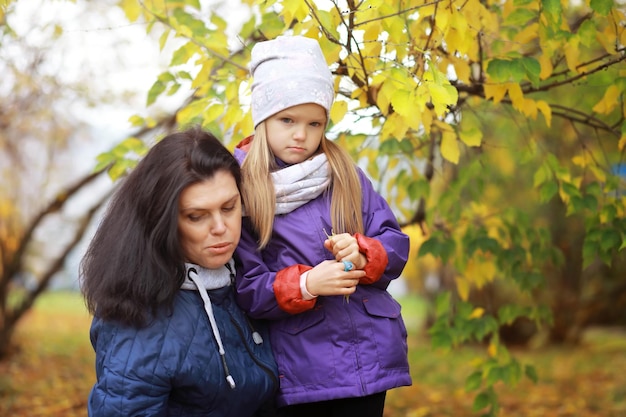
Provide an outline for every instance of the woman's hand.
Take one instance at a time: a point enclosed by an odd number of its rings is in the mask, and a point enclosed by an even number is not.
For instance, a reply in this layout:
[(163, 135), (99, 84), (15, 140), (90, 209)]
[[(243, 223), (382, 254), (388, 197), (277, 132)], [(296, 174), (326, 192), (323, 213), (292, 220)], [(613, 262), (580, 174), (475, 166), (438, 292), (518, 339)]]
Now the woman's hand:
[(306, 281), (306, 286), (309, 293), (315, 296), (349, 295), (355, 292), (360, 278), (364, 276), (365, 272), (361, 270), (357, 270), (345, 271), (345, 265), (341, 262), (326, 260), (317, 265), (312, 269), (308, 271), (308, 275)]
[(354, 265), (355, 269), (361, 270), (365, 268), (367, 261), (366, 257), (361, 252), (356, 238), (348, 233), (343, 233), (330, 236), (328, 238), (324, 243), (324, 247), (332, 253), (337, 261), (351, 261)]

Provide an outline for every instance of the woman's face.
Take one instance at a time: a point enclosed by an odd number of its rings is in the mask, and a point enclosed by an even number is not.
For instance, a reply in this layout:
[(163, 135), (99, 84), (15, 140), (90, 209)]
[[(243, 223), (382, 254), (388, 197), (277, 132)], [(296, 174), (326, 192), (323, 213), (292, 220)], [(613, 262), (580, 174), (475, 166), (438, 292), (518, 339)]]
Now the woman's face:
[(274, 155), (287, 164), (296, 164), (306, 160), (316, 153), (325, 132), (326, 120), (326, 110), (318, 104), (308, 103), (290, 107), (273, 115), (266, 120), (267, 141)]
[(183, 252), (187, 262), (193, 263), (209, 269), (216, 269), (226, 264), (231, 258), (240, 238), (242, 209), (241, 204), (241, 197), (234, 178), (228, 171), (217, 171), (213, 178), (189, 186), (182, 191), (179, 201), (178, 229)]

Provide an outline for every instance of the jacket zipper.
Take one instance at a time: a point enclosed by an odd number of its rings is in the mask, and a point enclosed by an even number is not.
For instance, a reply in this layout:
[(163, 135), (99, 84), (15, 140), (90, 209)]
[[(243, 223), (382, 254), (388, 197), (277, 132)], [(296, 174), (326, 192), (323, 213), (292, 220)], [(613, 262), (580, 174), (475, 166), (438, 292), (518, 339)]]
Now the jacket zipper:
[(243, 330), (237, 321), (236, 321), (229, 311), (228, 313), (232, 323), (236, 329), (247, 351), (252, 359), (262, 370), (268, 374), (274, 383), (275, 391), (277, 390), (279, 381), (278, 379), (272, 370), (258, 358), (255, 355), (252, 351), (246, 340)]

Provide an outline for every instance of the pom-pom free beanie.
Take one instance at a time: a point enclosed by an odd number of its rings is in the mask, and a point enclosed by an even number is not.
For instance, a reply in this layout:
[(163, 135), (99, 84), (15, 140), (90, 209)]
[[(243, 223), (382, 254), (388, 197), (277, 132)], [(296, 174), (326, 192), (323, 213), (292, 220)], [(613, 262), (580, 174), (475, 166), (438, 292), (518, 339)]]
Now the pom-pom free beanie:
[(251, 104), (253, 122), (255, 127), (260, 123), (280, 111), (299, 104), (314, 103), (325, 107), (328, 118), (334, 98), (334, 87), (332, 75), (329, 69), (318, 42), (314, 39), (301, 36), (280, 36), (275, 39), (255, 44), (251, 52), (250, 72), (253, 78)]

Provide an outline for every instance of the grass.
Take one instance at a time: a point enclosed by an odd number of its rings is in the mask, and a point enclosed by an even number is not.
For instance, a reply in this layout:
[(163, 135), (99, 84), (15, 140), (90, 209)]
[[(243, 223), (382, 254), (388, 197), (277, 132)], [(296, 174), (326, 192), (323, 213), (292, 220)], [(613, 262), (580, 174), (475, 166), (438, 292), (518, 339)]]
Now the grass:
[[(79, 293), (50, 292), (43, 295), (19, 325), (14, 336), (16, 345), (10, 358), (0, 363), (0, 415), (16, 417), (63, 417), (86, 416), (86, 401), (95, 377), (93, 366), (94, 356), (89, 340), (90, 319)], [(525, 379), (515, 387), (497, 386), (502, 409), (501, 417), (611, 417), (626, 416), (626, 367), (626, 331), (622, 329), (591, 329), (586, 332), (582, 345), (575, 347), (548, 347), (522, 350), (517, 348), (513, 353), (520, 362), (533, 364), (539, 372), (539, 381), (536, 385)], [(484, 347), (464, 347), (447, 353), (433, 350), (423, 328), (426, 306), (418, 297), (400, 299), (409, 335), (409, 354), (414, 385), (391, 390), (388, 394), (384, 417), (468, 417), (481, 415), (470, 411), (476, 392), (464, 392), (465, 379), (473, 369), (471, 361), (484, 355)]]

